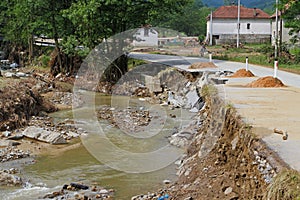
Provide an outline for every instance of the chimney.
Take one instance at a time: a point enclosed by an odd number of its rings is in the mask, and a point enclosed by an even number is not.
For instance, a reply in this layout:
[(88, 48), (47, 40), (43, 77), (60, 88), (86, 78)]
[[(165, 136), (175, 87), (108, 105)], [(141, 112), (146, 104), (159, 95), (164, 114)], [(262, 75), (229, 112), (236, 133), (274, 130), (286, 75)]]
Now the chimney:
[(256, 8), (254, 8), (253, 13), (254, 17), (256, 17), (258, 13), (257, 14)]

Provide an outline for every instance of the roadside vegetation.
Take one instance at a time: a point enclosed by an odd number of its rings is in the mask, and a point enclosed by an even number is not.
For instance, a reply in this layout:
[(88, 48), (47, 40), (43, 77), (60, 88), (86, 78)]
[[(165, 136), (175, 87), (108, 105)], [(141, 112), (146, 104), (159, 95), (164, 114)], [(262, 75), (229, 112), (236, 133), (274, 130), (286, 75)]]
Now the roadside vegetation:
[(274, 199), (287, 200), (291, 199), (300, 200), (300, 189), (299, 191), (300, 185), (300, 175), (298, 171), (292, 170), (284, 169), (277, 175), (271, 185), (269, 185), (268, 189), (264, 197), (264, 199)]
[[(216, 59), (233, 61), (240, 62), (245, 62), (247, 56), (248, 58), (249, 64), (255, 64), (268, 67), (274, 67), (274, 47), (271, 46), (271, 44), (247, 44), (237, 49), (234, 45), (225, 45), (219, 46), (221, 45), (211, 46), (207, 47), (207, 50), (213, 53), (213, 58)], [(280, 69), (300, 74), (300, 47), (295, 47), (289, 49), (287, 45), (283, 45), (280, 53), (278, 58), (279, 62), (279, 67)]]

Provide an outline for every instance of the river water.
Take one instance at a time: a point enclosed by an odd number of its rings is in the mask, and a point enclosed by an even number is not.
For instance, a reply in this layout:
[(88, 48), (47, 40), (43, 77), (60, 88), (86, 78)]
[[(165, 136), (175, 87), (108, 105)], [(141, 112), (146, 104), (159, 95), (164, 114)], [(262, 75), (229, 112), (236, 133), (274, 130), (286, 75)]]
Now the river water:
[[(22, 176), (31, 183), (23, 188), (0, 188), (1, 195), (0, 199), (29, 200), (44, 196), (46, 193), (59, 190), (65, 184), (72, 182), (79, 182), (90, 185), (95, 183), (109, 189), (115, 189), (115, 199), (129, 199), (133, 196), (141, 193), (145, 193), (157, 190), (159, 188), (164, 187), (163, 182), (164, 179), (172, 180), (176, 180), (176, 167), (173, 163), (156, 171), (141, 173), (128, 173), (118, 170), (113, 169), (99, 161), (87, 150), (91, 150), (82, 145), (78, 147), (56, 155), (44, 155), (37, 158), (35, 164), (29, 165), (22, 169)], [(135, 107), (143, 109), (150, 109), (150, 114), (158, 116), (150, 122), (151, 126), (146, 128), (144, 132), (149, 133), (151, 137), (144, 139), (133, 137), (112, 126), (105, 121), (98, 122), (109, 139), (123, 149), (134, 152), (144, 152), (151, 151), (169, 144), (167, 137), (171, 135), (175, 127), (187, 125), (193, 115), (185, 110), (181, 109), (169, 110), (168, 107), (154, 106), (146, 103), (135, 98), (121, 97), (113, 97), (100, 94), (96, 94), (95, 99), (95, 105), (87, 106), (80, 109), (82, 123), (90, 120), (87, 113), (100, 106), (113, 104), (122, 107)], [(61, 111), (51, 114), (56, 122), (73, 118), (73, 113), (71, 109), (65, 111)], [(167, 155), (155, 156), (156, 160), (162, 162), (167, 159)], [(171, 119), (170, 114), (174, 114), (179, 117)], [(100, 152), (105, 150), (98, 146), (97, 149)], [(152, 132), (160, 132), (156, 134), (152, 136)], [(91, 135), (91, 140), (95, 137)]]

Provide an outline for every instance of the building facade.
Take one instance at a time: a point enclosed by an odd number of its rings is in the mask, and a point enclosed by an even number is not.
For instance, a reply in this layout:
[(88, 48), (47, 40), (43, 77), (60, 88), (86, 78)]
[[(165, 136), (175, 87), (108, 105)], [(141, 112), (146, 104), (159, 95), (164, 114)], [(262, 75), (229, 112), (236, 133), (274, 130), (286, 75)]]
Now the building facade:
[(150, 27), (147, 26), (142, 28), (137, 29), (136, 33), (132, 36), (134, 37), (133, 44), (134, 47), (157, 47), (158, 45), (158, 32), (154, 29)]
[[(212, 35), (213, 44), (232, 44), (236, 43), (237, 39), (238, 29), (238, 6), (232, 5), (234, 6), (222, 6), (212, 13), (212, 21), (209, 14), (207, 18), (207, 35), (206, 39), (208, 43), (210, 40), (210, 36)], [(259, 9), (253, 8), (246, 8), (240, 5), (240, 21), (239, 26), (240, 30), (239, 39), (240, 43), (265, 43), (271, 41), (271, 29), (270, 16), (266, 13)]]

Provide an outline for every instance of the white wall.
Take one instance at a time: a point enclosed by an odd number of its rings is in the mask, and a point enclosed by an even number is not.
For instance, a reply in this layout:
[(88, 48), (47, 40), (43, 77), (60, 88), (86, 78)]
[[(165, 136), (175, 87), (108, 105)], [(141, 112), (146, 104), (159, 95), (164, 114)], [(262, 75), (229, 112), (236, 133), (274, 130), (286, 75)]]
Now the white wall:
[[(267, 34), (271, 35), (271, 24), (269, 19), (240, 19), (240, 34)], [(232, 34), (237, 34), (237, 19), (213, 19), (213, 25), (212, 29), (213, 35)], [(209, 35), (210, 25), (210, 21), (208, 21), (207, 24), (207, 35)], [(250, 25), (250, 29), (247, 29), (247, 24), (249, 23)]]
[[(290, 42), (289, 39), (290, 41), (291, 37), (288, 33), (289, 33), (290, 29), (284, 27), (284, 20), (282, 23), (282, 42)], [(272, 20), (272, 43), (273, 45), (276, 43), (274, 43), (276, 27), (276, 20), (274, 20), (276, 19)], [(278, 19), (278, 30), (279, 32), (280, 30), (280, 19)], [(278, 34), (278, 39), (280, 39), (280, 33), (278, 32), (279, 36)]]
[(137, 30), (137, 31), (134, 35), (134, 37), (137, 39), (133, 41), (133, 46), (149, 46), (153, 47), (154, 46), (158, 46), (158, 32), (151, 28), (149, 28), (148, 35), (149, 36), (145, 36), (145, 29), (143, 28), (141, 28)]

